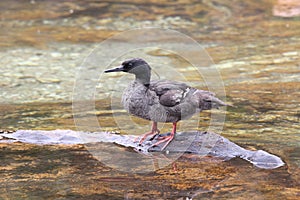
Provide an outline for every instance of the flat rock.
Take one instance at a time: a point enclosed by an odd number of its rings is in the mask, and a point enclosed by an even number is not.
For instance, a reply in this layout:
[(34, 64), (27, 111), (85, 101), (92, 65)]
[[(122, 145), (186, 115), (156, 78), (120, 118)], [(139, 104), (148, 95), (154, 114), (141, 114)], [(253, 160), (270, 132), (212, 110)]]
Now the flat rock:
[[(223, 137), (215, 133), (209, 132), (204, 132), (195, 131), (191, 132), (179, 132), (173, 140), (162, 153), (166, 154), (179, 153), (188, 153), (203, 156), (210, 156), (220, 158), (224, 160), (229, 160), (233, 158), (241, 158), (251, 163), (257, 167), (267, 169), (272, 169), (280, 167), (284, 165), (284, 163), (280, 158), (265, 151), (261, 150), (254, 151), (245, 149)], [(126, 135), (119, 135), (106, 132), (80, 132), (68, 130), (38, 131), (40, 130), (19, 130), (13, 133), (4, 133), (0, 134), (1, 142), (11, 142), (11, 138), (18, 142), (42, 145), (47, 145), (66, 144), (64, 145), (76, 144), (107, 143), (105, 144), (113, 143), (124, 147), (133, 149), (137, 152), (144, 154), (148, 154), (161, 152), (161, 145), (152, 147), (159, 139), (160, 136), (156, 136), (154, 139), (145, 141), (143, 145), (139, 145), (135, 140), (138, 136)]]

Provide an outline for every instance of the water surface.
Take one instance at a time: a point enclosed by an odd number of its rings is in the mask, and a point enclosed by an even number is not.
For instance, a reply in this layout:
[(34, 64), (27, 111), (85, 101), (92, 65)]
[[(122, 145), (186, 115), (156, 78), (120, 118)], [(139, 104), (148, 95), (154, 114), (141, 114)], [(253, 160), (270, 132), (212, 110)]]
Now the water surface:
[[(237, 107), (227, 109), (226, 118), (222, 135), (247, 149), (261, 149), (281, 157), (287, 165), (273, 170), (264, 170), (256, 168), (240, 159), (224, 162), (210, 158), (195, 159), (186, 154), (176, 162), (176, 167), (171, 166), (146, 174), (128, 174), (106, 166), (94, 158), (83, 145), (59, 146), (41, 146), (17, 143), (1, 144), (1, 166), (0, 197), (4, 199), (83, 199), (177, 199), (188, 197), (196, 199), (285, 199), (298, 199), (300, 194), (300, 108), (300, 25), (299, 16), (284, 18), (273, 14), (274, 7), (278, 10), (278, 2), (274, 0), (254, 1), (182, 1), (150, 1), (146, 3), (125, 0), (120, 2), (106, 1), (14, 1), (0, 3), (1, 11), (0, 71), (0, 109), (1, 129), (7, 130), (26, 129), (44, 130), (63, 129), (76, 130), (72, 113), (72, 95), (75, 76), (79, 66), (97, 44), (113, 34), (133, 28), (153, 26), (178, 30), (190, 36), (203, 45), (215, 63), (214, 67), (219, 70), (225, 85), (226, 99)], [(115, 95), (113, 102), (119, 102), (122, 89), (132, 77), (128, 76), (119, 87), (115, 87), (116, 80), (120, 80), (121, 75), (115, 75), (99, 81), (97, 88), (95, 112), (84, 115), (86, 121), (95, 114), (103, 130), (138, 135), (148, 130), (149, 122), (132, 117), (132, 123), (128, 123), (128, 114), (116, 103), (111, 111), (111, 93)], [(167, 71), (161, 73), (160, 78), (169, 78), (187, 82), (194, 87), (206, 89), (205, 83), (190, 64), (175, 54), (155, 48), (155, 41), (151, 49), (141, 49), (138, 53), (147, 56), (153, 68), (159, 71), (164, 66), (173, 66), (180, 74)], [(183, 122), (185, 130), (206, 130), (209, 124), (210, 112), (205, 112), (200, 115), (199, 124), (195, 115), (189, 122)], [(130, 48), (131, 44), (124, 41), (115, 41), (117, 45)], [(170, 131), (170, 125), (161, 126), (162, 132)], [(100, 127), (82, 127), (90, 132)], [(189, 49), (191, 55), (197, 56), (197, 52)], [(117, 159), (118, 155), (112, 155), (112, 159)], [(212, 111), (218, 114), (225, 111)], [(158, 78), (154, 73), (152, 78)]]

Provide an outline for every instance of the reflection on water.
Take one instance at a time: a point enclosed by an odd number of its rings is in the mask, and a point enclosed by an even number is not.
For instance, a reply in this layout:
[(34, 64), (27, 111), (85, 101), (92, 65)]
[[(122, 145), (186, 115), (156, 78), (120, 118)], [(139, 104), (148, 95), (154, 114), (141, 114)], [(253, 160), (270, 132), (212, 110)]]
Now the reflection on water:
[[(273, 170), (263, 170), (253, 167), (239, 159), (227, 162), (221, 162), (212, 158), (195, 159), (186, 154), (176, 162), (176, 168), (170, 166), (150, 174), (128, 174), (119, 172), (104, 165), (93, 158), (82, 145), (64, 146), (38, 146), (18, 143), (8, 144), (1, 144), (1, 166), (0, 197), (4, 199), (33, 198), (41, 197), (47, 199), (169, 199), (192, 197), (199, 199), (223, 198), (246, 199), (250, 196), (259, 199), (295, 199), (299, 196), (300, 164), (300, 91), (300, 37), (300, 26), (299, 17), (283, 18), (271, 14), (276, 1), (214, 1), (206, 0), (201, 2), (187, 1), (150, 1), (146, 3), (123, 0), (118, 2), (104, 1), (19, 1), (1, 2), (1, 42), (0, 84), (1, 90), (0, 109), (1, 129), (70, 129), (77, 130), (73, 120), (71, 100), (76, 69), (96, 44), (114, 33), (136, 27), (154, 26), (175, 29), (191, 36), (204, 46), (212, 58), (224, 81), (228, 101), (234, 104), (236, 108), (228, 108), (225, 125), (222, 135), (248, 149), (261, 149), (280, 156), (285, 162), (286, 166)], [(121, 106), (115, 106), (112, 112), (110, 95), (116, 80), (112, 77), (98, 81), (96, 111), (82, 116), (88, 121), (92, 115), (97, 115), (99, 122), (104, 130), (137, 135), (146, 131), (149, 122), (132, 117), (133, 123), (125, 123), (120, 126), (115, 122), (128, 120), (128, 116)], [(152, 66), (174, 66), (182, 75), (162, 73), (161, 78), (172, 76), (177, 80), (185, 79), (190, 85), (205, 89), (206, 85), (189, 64), (174, 54), (156, 48), (153, 42), (154, 48), (140, 50), (151, 59)], [(209, 126), (210, 112), (203, 112), (198, 127), (186, 126), (188, 130), (204, 130)], [(125, 48), (132, 46), (124, 41), (115, 42)], [(169, 131), (170, 125), (164, 125), (161, 131)], [(191, 55), (199, 56), (193, 49), (188, 49)], [(98, 127), (85, 127), (90, 132)]]

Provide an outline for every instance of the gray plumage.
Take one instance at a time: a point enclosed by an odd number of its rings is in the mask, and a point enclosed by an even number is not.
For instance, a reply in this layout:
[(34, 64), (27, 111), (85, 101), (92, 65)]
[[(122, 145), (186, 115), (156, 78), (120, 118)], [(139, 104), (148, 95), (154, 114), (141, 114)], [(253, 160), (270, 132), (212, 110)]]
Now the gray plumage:
[(151, 73), (151, 68), (143, 59), (135, 58), (123, 62), (120, 68), (105, 71), (108, 72), (121, 71), (135, 74), (136, 78), (127, 88), (124, 92), (122, 98), (122, 103), (124, 107), (129, 113), (139, 117), (145, 119), (157, 122), (178, 122), (179, 120), (186, 119), (199, 112), (213, 108), (217, 108), (220, 106), (225, 106), (226, 104), (217, 98), (216, 98), (214, 93), (208, 91), (200, 90), (189, 86), (184, 83), (174, 81), (166, 80), (150, 81)]
[(139, 82), (139, 81), (134, 80), (128, 87), (124, 92), (122, 98), (122, 103), (124, 107), (129, 113), (148, 120), (159, 122), (176, 122), (182, 119), (186, 119), (190, 117), (195, 113), (215, 107), (216, 108), (224, 104), (209, 92), (192, 88), (183, 83), (180, 83), (172, 81), (151, 81), (149, 88)]
[(217, 108), (220, 106), (225, 106), (226, 104), (214, 96), (216, 95), (208, 91), (200, 90), (179, 82), (166, 80), (150, 81), (151, 75), (151, 68), (143, 59), (137, 58), (124, 61), (120, 67), (113, 69), (107, 70), (104, 72), (125, 72), (135, 74), (135, 79), (127, 88), (124, 92), (122, 98), (122, 103), (124, 107), (129, 113), (144, 119), (153, 121), (151, 130), (143, 135), (140, 141), (140, 144), (149, 136), (153, 137), (159, 133), (157, 122), (173, 122), (173, 127), (169, 136), (164, 137), (152, 146), (156, 146), (162, 143), (165, 143), (161, 150), (162, 150), (171, 142), (175, 135), (176, 131), (176, 123), (182, 119), (186, 119), (199, 112), (213, 108)]

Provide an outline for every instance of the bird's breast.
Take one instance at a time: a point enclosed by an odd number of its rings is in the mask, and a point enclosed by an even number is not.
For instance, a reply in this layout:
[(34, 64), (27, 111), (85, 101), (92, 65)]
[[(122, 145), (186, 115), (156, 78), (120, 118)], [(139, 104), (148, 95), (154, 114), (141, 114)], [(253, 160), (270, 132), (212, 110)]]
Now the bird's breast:
[(154, 97), (150, 95), (148, 90), (144, 85), (133, 82), (124, 92), (122, 98), (122, 103), (124, 107), (129, 113), (137, 116), (142, 118), (150, 120), (149, 113), (150, 108), (154, 101)]

